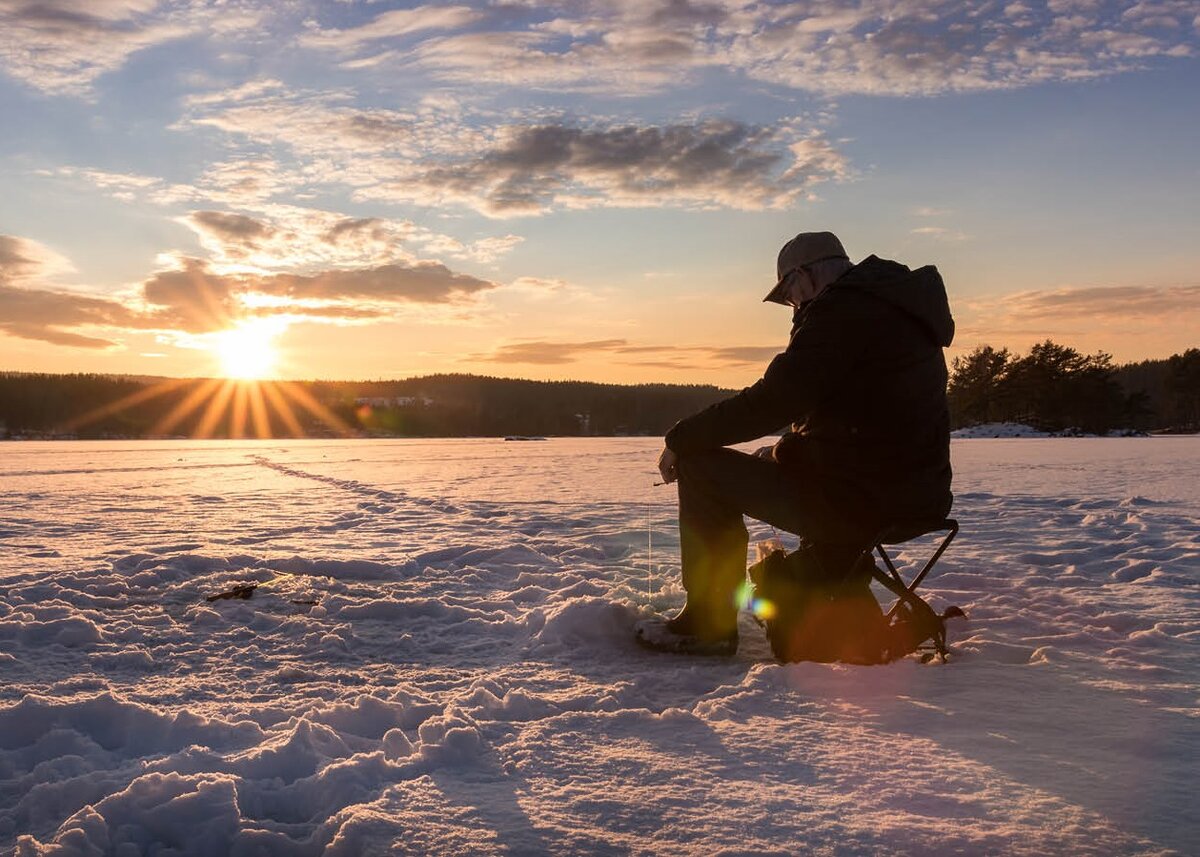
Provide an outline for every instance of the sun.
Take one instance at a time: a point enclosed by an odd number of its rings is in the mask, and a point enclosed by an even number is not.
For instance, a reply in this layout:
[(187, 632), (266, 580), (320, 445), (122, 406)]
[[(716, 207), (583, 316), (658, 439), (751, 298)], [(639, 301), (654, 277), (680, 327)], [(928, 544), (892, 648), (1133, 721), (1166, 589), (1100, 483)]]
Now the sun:
[(272, 320), (256, 320), (243, 323), (233, 328), (221, 332), (216, 335), (213, 349), (220, 361), (222, 374), (226, 378), (249, 380), (270, 378), (274, 374), (279, 357), (274, 341), (281, 331), (281, 326)]

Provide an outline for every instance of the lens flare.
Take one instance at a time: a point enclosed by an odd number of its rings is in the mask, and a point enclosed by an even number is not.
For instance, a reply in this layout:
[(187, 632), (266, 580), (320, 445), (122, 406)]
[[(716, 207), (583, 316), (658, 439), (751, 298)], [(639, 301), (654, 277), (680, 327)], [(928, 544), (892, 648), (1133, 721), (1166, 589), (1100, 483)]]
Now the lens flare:
[(750, 610), (754, 599), (755, 588), (750, 580), (743, 580), (735, 593), (734, 599), (736, 605), (739, 610)]
[(775, 605), (768, 599), (756, 596), (755, 588), (751, 580), (744, 580), (735, 592), (734, 599), (737, 609), (751, 612), (756, 617), (764, 621), (769, 621), (775, 617), (778, 611)]
[(777, 615), (777, 607), (770, 601), (763, 598), (755, 598), (752, 603), (750, 609), (756, 617), (764, 621), (770, 621)]

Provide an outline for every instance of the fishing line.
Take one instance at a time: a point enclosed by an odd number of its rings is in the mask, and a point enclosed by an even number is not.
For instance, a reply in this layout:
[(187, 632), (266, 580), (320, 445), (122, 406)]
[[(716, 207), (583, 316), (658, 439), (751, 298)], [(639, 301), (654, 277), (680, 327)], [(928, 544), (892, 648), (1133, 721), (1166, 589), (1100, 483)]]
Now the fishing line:
[(653, 572), (652, 559), (652, 499), (647, 499), (647, 606), (651, 606), (652, 594), (652, 576)]

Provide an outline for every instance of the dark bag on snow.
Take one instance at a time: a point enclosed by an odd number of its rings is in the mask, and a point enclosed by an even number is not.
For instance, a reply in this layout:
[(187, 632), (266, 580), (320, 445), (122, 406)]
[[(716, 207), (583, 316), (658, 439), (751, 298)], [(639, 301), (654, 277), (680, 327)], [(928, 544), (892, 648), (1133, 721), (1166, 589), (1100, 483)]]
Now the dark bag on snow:
[(814, 545), (804, 544), (793, 552), (775, 550), (749, 569), (756, 597), (767, 604), (760, 612), (764, 615), (767, 637), (775, 657), (784, 662), (807, 661), (864, 664), (886, 663), (911, 653), (943, 627), (941, 618), (921, 600), (913, 598), (913, 605), (901, 604), (889, 622), (869, 588), (874, 568), (871, 554), (863, 554), (850, 569), (839, 568)]

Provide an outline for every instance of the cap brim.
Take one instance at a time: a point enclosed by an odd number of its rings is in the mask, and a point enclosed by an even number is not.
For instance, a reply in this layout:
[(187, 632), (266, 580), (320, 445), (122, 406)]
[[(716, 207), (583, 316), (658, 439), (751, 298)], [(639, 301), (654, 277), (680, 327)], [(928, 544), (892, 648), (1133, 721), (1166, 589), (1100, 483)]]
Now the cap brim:
[(785, 277), (779, 281), (763, 299), (763, 302), (774, 302), (783, 305), (789, 305), (786, 299), (787, 285), (788, 277)]

